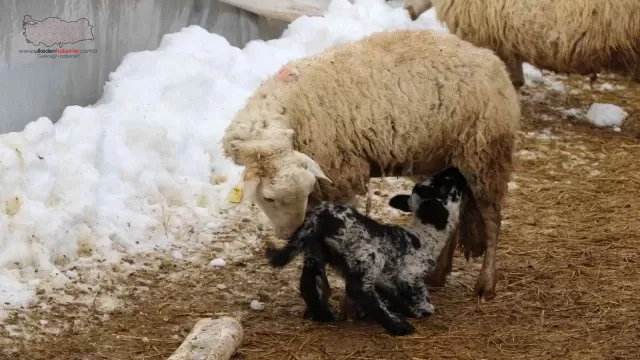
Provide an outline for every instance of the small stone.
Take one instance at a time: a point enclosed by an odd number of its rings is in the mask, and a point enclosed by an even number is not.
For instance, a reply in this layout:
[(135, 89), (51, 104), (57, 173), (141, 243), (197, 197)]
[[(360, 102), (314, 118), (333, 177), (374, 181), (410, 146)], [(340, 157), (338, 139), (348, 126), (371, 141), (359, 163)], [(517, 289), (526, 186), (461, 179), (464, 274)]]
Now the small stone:
[(257, 300), (252, 300), (250, 304), (251, 309), (258, 311), (260, 311), (264, 309), (265, 308), (265, 304), (264, 303)]
[(226, 264), (225, 260), (221, 258), (217, 258), (213, 260), (212, 260), (209, 265), (211, 266), (220, 267), (224, 267)]

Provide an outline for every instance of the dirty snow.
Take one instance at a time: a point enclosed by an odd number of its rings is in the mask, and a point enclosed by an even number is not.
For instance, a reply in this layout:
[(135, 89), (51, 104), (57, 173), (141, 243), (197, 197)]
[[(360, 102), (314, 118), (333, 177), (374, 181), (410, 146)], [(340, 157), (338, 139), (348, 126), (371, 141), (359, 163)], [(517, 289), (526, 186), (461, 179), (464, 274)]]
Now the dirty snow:
[[(186, 251), (216, 242), (216, 232), (236, 210), (225, 210), (223, 206), (228, 192), (239, 179), (241, 169), (223, 157), (219, 141), (226, 126), (247, 98), (260, 83), (287, 61), (320, 52), (332, 45), (356, 40), (377, 31), (404, 28), (428, 28), (445, 31), (436, 21), (432, 9), (413, 23), (404, 10), (380, 0), (362, 0), (352, 4), (345, 0), (333, 0), (325, 17), (302, 17), (293, 22), (278, 40), (249, 42), (243, 49), (233, 47), (222, 37), (194, 25), (164, 36), (157, 50), (130, 53), (110, 76), (101, 99), (93, 107), (68, 106), (55, 126), (46, 116), (27, 125), (23, 132), (4, 134), (0, 138), (0, 318), (6, 309), (25, 305), (37, 294), (63, 289), (69, 281), (78, 281), (77, 266), (114, 263), (139, 253), (168, 249), (176, 260), (186, 257)], [(101, 306), (108, 312), (120, 305), (104, 297)], [(136, 263), (122, 262), (121, 271), (135, 271)], [(100, 272), (80, 279), (100, 278)], [(237, 241), (259, 241), (253, 237)]]
[(620, 131), (619, 129), (628, 115), (621, 107), (612, 104), (594, 103), (590, 107), (586, 114), (587, 121), (598, 127), (613, 127), (615, 131)]

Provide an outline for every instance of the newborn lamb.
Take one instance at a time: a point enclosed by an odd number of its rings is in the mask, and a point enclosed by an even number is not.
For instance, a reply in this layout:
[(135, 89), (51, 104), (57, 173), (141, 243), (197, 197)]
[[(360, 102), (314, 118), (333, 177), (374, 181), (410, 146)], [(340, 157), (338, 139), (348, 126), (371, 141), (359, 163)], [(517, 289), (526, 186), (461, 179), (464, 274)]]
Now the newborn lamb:
[(284, 249), (267, 248), (266, 255), (272, 267), (284, 267), (299, 253), (304, 252), (304, 263), (299, 285), (301, 294), (307, 306), (306, 314), (312, 319), (318, 321), (333, 321), (334, 317), (328, 304), (329, 290), (325, 269), (327, 263), (345, 278), (347, 295), (373, 319), (394, 335), (406, 335), (416, 331), (405, 317), (420, 317), (432, 315), (434, 308), (430, 301), (424, 280), (436, 265), (436, 260), (450, 237), (454, 234), (459, 222), (461, 204), (468, 184), (457, 168), (451, 167), (426, 180), (415, 185), (410, 195), (397, 195), (390, 199), (389, 205), (397, 209), (414, 214), (412, 222), (409, 226), (382, 224), (350, 207), (342, 205), (323, 203), (309, 211), (303, 223), (292, 236)]

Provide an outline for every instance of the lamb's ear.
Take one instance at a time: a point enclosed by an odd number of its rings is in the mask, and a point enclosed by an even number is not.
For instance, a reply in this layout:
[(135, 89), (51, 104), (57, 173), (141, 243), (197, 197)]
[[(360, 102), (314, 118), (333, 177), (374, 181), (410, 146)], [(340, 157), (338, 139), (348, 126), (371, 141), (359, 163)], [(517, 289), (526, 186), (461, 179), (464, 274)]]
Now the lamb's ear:
[(333, 183), (332, 180), (327, 177), (322, 170), (318, 163), (305, 154), (301, 153), (302, 152), (295, 151), (295, 156), (300, 160), (300, 164), (306, 169), (310, 171), (316, 178), (322, 179), (330, 183)]
[(449, 216), (449, 212), (445, 206), (440, 202), (432, 199), (422, 201), (416, 213), (416, 217), (420, 219), (423, 224), (429, 224), (433, 225), (436, 229), (440, 231), (445, 229), (448, 221)]
[(397, 195), (393, 197), (389, 200), (389, 206), (390, 206), (396, 209), (406, 212), (410, 212), (410, 209), (408, 203), (410, 197), (411, 196), (407, 195), (402, 194), (404, 195)]

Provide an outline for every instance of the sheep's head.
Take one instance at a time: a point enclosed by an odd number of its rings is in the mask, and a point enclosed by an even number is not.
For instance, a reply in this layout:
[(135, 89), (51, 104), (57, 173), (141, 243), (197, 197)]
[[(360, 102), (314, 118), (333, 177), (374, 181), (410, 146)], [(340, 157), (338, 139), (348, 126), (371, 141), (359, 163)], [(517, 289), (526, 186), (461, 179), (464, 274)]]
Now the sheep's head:
[(432, 7), (432, 0), (404, 0), (404, 6), (403, 4), (404, 9), (408, 11), (411, 19), (415, 21), (421, 14), (428, 10)]
[(243, 200), (251, 201), (259, 207), (269, 219), (278, 237), (282, 239), (288, 239), (291, 235), (303, 222), (307, 206), (308, 198), (316, 183), (317, 179), (322, 179), (331, 182), (316, 162), (308, 156), (291, 149), (275, 149), (271, 147), (269, 152), (264, 146), (252, 147), (251, 142), (235, 143), (235, 146), (242, 146), (241, 152), (246, 156), (252, 157), (252, 161), (247, 161), (242, 186)]

